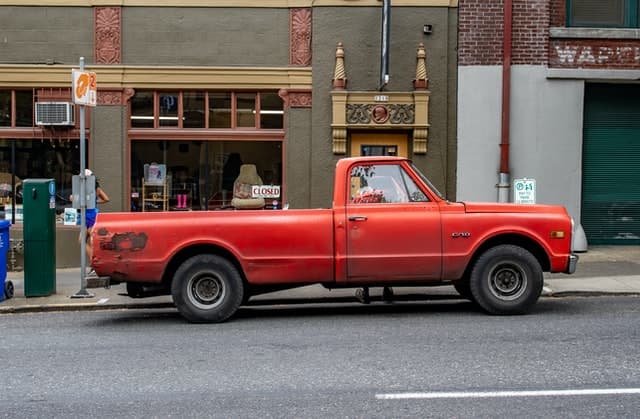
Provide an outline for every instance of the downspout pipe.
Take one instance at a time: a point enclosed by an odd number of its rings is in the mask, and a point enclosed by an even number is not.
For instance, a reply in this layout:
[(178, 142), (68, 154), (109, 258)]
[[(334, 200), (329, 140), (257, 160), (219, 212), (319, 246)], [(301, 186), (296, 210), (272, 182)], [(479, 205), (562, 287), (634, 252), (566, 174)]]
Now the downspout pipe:
[(511, 71), (512, 33), (512, 0), (504, 0), (504, 5), (503, 24), (504, 28), (503, 39), (503, 57), (502, 80), (502, 110), (500, 156), (500, 167), (498, 187), (498, 202), (510, 202), (510, 173), (509, 169), (510, 163), (509, 159), (510, 151), (510, 115)]

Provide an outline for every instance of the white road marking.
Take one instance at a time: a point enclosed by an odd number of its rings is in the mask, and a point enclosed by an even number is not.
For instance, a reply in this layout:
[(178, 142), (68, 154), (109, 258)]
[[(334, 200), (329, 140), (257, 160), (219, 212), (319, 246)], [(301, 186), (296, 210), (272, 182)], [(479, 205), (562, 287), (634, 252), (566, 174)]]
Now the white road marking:
[(99, 305), (107, 303), (109, 300), (109, 298), (101, 298), (103, 299), (98, 300), (97, 304)]
[(564, 390), (515, 391), (476, 392), (416, 392), (398, 393), (376, 394), (376, 399), (386, 400), (415, 399), (451, 399), (474, 398), (494, 398), (517, 397), (542, 397), (565, 396), (609, 395), (640, 394), (640, 388), (620, 388), (616, 389), (586, 389)]

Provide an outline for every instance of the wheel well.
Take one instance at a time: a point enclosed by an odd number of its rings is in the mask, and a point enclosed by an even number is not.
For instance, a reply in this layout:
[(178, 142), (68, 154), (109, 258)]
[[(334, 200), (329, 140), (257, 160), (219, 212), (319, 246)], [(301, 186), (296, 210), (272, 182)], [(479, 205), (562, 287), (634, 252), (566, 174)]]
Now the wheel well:
[(543, 272), (548, 272), (550, 269), (550, 261), (545, 251), (541, 245), (534, 240), (524, 236), (515, 234), (504, 234), (492, 238), (483, 243), (474, 253), (463, 275), (463, 280), (468, 280), (472, 269), (479, 257), (487, 250), (496, 246), (501, 245), (509, 244), (521, 247), (529, 251), (537, 259), (541, 266)]
[(218, 246), (206, 244), (199, 244), (184, 248), (174, 256), (167, 265), (162, 278), (162, 283), (169, 291), (171, 288), (171, 283), (177, 270), (183, 262), (192, 257), (201, 254), (208, 254), (217, 255), (223, 257), (232, 263), (236, 267), (245, 285), (247, 284), (245, 276), (241, 266), (235, 256), (227, 250)]

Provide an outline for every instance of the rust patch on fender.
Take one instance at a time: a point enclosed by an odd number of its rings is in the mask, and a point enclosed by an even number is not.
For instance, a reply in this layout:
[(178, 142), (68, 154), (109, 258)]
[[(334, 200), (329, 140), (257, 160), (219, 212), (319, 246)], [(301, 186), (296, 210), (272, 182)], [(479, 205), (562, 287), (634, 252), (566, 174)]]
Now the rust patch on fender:
[(123, 251), (136, 251), (144, 249), (147, 243), (148, 237), (144, 232), (139, 233), (129, 232), (124, 233), (117, 233), (113, 235), (110, 241), (101, 243), (101, 248), (106, 250)]

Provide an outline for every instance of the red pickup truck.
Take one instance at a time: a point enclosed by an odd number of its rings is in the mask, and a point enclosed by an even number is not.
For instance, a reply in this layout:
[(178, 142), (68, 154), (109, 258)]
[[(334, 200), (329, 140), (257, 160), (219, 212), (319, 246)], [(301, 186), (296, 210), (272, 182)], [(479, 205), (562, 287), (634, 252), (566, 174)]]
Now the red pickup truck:
[(528, 312), (542, 294), (543, 272), (574, 273), (579, 258), (572, 253), (573, 220), (562, 206), (453, 202), (446, 200), (408, 159), (396, 157), (359, 157), (338, 160), (335, 171), (333, 209), (255, 210), (136, 213), (100, 213), (92, 233), (93, 247), (92, 266), (97, 274), (113, 283), (127, 282), (128, 295), (139, 298), (150, 285), (171, 296), (180, 313), (191, 322), (223, 322), (253, 295), (318, 283), (329, 289), (340, 288), (422, 286), (452, 284), (462, 296), (475, 302), (489, 314), (516, 314)]

